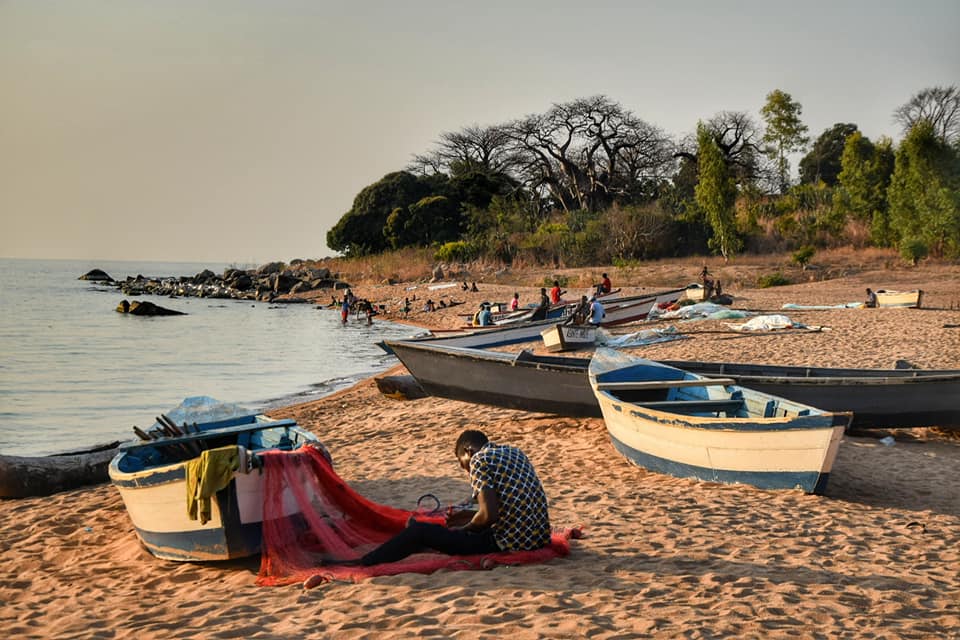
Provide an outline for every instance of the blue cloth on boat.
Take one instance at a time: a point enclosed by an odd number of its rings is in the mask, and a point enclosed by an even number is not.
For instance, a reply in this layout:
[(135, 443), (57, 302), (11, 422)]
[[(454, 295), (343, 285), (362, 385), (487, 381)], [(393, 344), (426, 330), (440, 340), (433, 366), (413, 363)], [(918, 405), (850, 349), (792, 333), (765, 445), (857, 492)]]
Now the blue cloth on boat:
[(234, 473), (239, 467), (239, 449), (235, 444), (203, 451), (200, 456), (188, 462), (186, 468), (187, 514), (191, 520), (199, 519), (202, 525), (210, 520), (212, 512), (211, 497), (230, 484)]

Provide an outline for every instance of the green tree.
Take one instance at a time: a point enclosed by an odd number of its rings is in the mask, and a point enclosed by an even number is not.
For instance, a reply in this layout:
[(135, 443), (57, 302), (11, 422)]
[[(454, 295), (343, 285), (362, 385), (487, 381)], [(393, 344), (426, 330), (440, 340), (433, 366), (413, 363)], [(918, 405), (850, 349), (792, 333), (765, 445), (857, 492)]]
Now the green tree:
[(761, 110), (761, 115), (766, 125), (763, 141), (769, 144), (768, 155), (776, 162), (778, 175), (780, 194), (786, 193), (789, 183), (789, 167), (788, 154), (802, 150), (808, 141), (806, 134), (809, 128), (799, 119), (803, 108), (789, 94), (777, 89), (767, 95), (767, 102)]
[(841, 170), (838, 176), (838, 189), (834, 192), (833, 207), (839, 217), (865, 222), (870, 225), (871, 241), (878, 246), (890, 246), (894, 241), (889, 222), (887, 191), (893, 169), (892, 141), (884, 137), (875, 145), (857, 130), (848, 137), (841, 158)]
[(822, 133), (814, 143), (811, 149), (799, 162), (800, 184), (816, 184), (819, 180), (832, 187), (836, 186), (842, 163), (841, 159), (844, 151), (847, 138), (857, 130), (857, 126), (853, 124), (837, 123)]
[(435, 178), (419, 178), (408, 172), (401, 171), (387, 174), (381, 180), (366, 187), (355, 197), (352, 208), (327, 232), (327, 244), (332, 250), (340, 251), (349, 256), (378, 253), (390, 247), (390, 239), (384, 232), (388, 217), (398, 209), (402, 210), (426, 197), (434, 194), (443, 187), (442, 181)]
[(947, 145), (936, 135), (932, 123), (922, 119), (910, 131), (897, 150), (894, 170), (888, 192), (891, 225), (901, 241), (915, 242), (919, 239), (926, 243), (933, 256), (960, 257), (960, 170), (956, 149)]
[(720, 150), (707, 127), (700, 123), (698, 127), (698, 183), (695, 189), (695, 198), (698, 206), (705, 214), (713, 233), (708, 245), (726, 260), (738, 251), (742, 245), (735, 228), (735, 209), (736, 191), (735, 182)]

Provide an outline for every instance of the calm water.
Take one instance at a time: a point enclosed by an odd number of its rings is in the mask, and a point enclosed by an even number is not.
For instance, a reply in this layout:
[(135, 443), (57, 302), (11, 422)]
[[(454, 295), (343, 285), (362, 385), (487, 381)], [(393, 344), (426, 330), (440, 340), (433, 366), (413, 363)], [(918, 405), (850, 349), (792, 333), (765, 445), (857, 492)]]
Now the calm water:
[(397, 364), (374, 344), (379, 340), (413, 335), (415, 328), (385, 322), (340, 324), (339, 313), (305, 304), (287, 305), (192, 298), (143, 297), (163, 306), (188, 313), (184, 316), (150, 318), (124, 315), (113, 310), (124, 297), (118, 290), (76, 279), (93, 268), (100, 268), (119, 281), (129, 275), (162, 276), (193, 275), (207, 268), (221, 274), (226, 264), (208, 264), (10, 260), (0, 260), (0, 454), (37, 455), (133, 437), (132, 426), (149, 427), (157, 414), (171, 409), (187, 396), (206, 395), (256, 410), (319, 397)]

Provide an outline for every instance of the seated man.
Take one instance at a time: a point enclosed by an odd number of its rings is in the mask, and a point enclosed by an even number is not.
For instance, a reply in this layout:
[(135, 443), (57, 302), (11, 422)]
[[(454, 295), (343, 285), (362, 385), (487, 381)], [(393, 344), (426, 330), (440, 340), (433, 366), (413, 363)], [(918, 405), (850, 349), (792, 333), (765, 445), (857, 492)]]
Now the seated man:
[[(412, 554), (430, 549), (452, 555), (469, 555), (511, 551), (536, 550), (549, 545), (551, 535), (546, 496), (541, 483), (530, 461), (519, 448), (491, 443), (483, 432), (468, 429), (460, 435), (455, 446), (455, 454), (462, 468), (468, 472), (478, 510), (459, 512), (446, 526), (420, 522), (411, 518), (404, 530), (357, 561), (333, 561), (326, 564), (361, 564), (366, 566), (400, 560)], [(317, 578), (313, 576), (304, 585), (310, 587)]]
[(867, 296), (864, 305), (867, 308), (878, 308), (878, 299), (876, 293), (870, 288), (866, 288), (866, 292)]

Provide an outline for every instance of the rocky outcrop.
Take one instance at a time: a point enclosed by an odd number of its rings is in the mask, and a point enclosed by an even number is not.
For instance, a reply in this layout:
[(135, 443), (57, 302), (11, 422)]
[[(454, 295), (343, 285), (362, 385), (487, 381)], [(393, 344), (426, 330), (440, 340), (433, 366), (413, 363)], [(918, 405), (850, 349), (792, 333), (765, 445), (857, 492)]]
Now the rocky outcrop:
[(165, 308), (148, 301), (135, 301), (131, 302), (124, 300), (117, 306), (116, 311), (122, 313), (139, 316), (163, 316), (186, 315), (184, 312)]
[(281, 302), (301, 302), (296, 298), (284, 296), (322, 289), (350, 289), (350, 284), (339, 280), (329, 269), (309, 267), (302, 264), (287, 269), (281, 262), (272, 262), (255, 269), (244, 270), (235, 268), (228, 268), (219, 276), (207, 268), (194, 276), (164, 277), (129, 276), (122, 281), (115, 281), (102, 271), (96, 269), (80, 278), (95, 280), (102, 284), (116, 287), (127, 297), (150, 295), (173, 297), (192, 297)]

